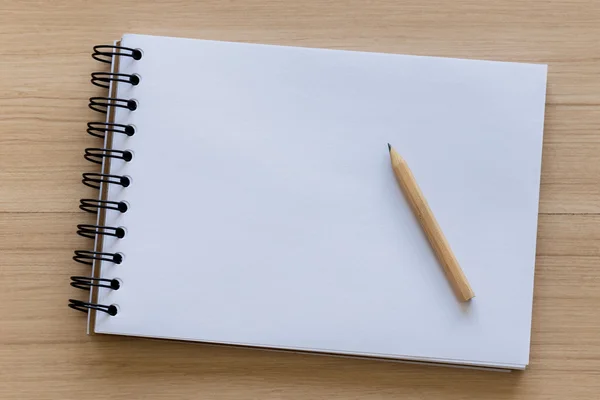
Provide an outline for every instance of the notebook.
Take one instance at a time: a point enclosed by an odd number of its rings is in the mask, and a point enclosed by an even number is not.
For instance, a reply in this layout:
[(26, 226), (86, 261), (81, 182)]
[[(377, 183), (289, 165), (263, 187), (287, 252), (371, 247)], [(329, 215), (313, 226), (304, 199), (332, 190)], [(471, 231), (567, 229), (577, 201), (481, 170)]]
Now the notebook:
[[(76, 251), (75, 260), (87, 265), (71, 280), (74, 287), (90, 290), (90, 297), (70, 300), (70, 307), (88, 312), (89, 332), (365, 357), (511, 369), (525, 369), (529, 358), (547, 66), (542, 65), (225, 42), (128, 34), (110, 46), (95, 46), (94, 58), (104, 62), (92, 76), (93, 84), (104, 87), (89, 102), (98, 119), (89, 123), (90, 147), (84, 154), (92, 163), (82, 182), (98, 189), (98, 198), (81, 199), (81, 209), (98, 214), (96, 225), (79, 224), (78, 233), (91, 239), (89, 249)], [(406, 159), (476, 295), (469, 303), (458, 302), (423, 232), (394, 178), (386, 143), (390, 143)]]

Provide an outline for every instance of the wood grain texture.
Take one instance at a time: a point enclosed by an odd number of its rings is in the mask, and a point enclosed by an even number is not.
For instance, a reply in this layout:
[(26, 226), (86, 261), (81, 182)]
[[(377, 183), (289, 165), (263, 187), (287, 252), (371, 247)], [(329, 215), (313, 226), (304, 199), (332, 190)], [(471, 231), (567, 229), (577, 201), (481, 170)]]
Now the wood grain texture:
[(444, 272), (458, 300), (462, 302), (468, 301), (475, 296), (473, 291), (448, 242), (414, 176), (407, 163), (390, 144), (388, 144), (391, 164), (395, 177), (399, 185), (413, 212), (417, 218), (432, 248), (444, 270)]
[[(205, 399), (348, 399), (437, 398), (450, 399), (598, 399), (600, 392), (600, 147), (600, 58), (597, 51), (600, 35), (600, 2), (593, 0), (544, 0), (368, 1), (358, 0), (306, 1), (263, 0), (65, 1), (0, 1), (0, 398), (5, 399)], [(82, 157), (83, 149), (97, 143), (85, 133), (85, 123), (94, 117), (87, 107), (87, 98), (103, 92), (89, 83), (89, 73), (103, 69), (89, 56), (92, 45), (111, 42), (125, 32), (372, 51), (549, 63), (549, 71), (535, 288), (531, 362), (527, 371), (511, 374), (262, 351), (98, 335), (86, 336), (83, 316), (65, 307), (68, 298), (81, 295), (68, 285), (68, 276), (86, 273), (85, 267), (71, 261), (72, 250), (89, 248), (90, 242), (75, 235), (75, 224), (92, 222), (91, 216), (77, 210), (78, 199), (95, 193), (80, 184), (80, 173), (93, 170)]]

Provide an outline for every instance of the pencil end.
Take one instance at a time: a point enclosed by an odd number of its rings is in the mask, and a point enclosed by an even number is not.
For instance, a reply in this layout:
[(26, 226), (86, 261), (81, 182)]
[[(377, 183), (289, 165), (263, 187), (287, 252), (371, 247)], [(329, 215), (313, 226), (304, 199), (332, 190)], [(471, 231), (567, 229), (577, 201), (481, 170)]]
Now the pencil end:
[(470, 295), (466, 295), (462, 298), (462, 302), (466, 303), (470, 303), (471, 301), (475, 296), (474, 294), (468, 294)]
[(458, 287), (457, 288), (457, 294), (460, 300), (461, 301), (467, 303), (471, 301), (475, 296), (475, 293), (474, 293), (465, 277), (463, 276), (463, 280), (458, 282), (457, 283)]
[(392, 148), (390, 144), (388, 143), (387, 142), (388, 149), (391, 153)]

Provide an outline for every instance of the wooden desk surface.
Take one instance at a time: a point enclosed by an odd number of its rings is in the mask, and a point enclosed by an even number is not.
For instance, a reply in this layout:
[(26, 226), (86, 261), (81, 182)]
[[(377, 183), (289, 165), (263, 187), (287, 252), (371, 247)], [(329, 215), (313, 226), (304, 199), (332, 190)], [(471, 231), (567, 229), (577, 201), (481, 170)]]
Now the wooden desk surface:
[[(600, 1), (504, 0), (406, 1), (316, 0), (294, 2), (279, 0), (235, 1), (215, 0), (129, 1), (0, 1), (0, 399), (72, 399), (191, 398), (214, 399), (347, 398), (544, 399), (596, 399), (600, 397), (600, 29)], [(96, 142), (85, 133), (85, 122), (94, 119), (86, 99), (101, 91), (89, 84), (89, 74), (100, 67), (90, 56), (92, 45), (109, 43), (125, 32), (280, 44), (459, 57), (549, 63), (549, 73), (530, 369), (522, 373), (501, 373), (271, 352), (98, 335), (86, 337), (84, 315), (66, 308), (67, 299), (81, 294), (68, 285), (69, 276), (85, 270), (71, 260), (73, 249), (85, 249), (89, 243), (75, 235), (75, 224), (93, 220), (78, 209), (78, 199), (94, 193), (81, 186), (80, 174), (90, 168), (82, 156), (83, 149)]]

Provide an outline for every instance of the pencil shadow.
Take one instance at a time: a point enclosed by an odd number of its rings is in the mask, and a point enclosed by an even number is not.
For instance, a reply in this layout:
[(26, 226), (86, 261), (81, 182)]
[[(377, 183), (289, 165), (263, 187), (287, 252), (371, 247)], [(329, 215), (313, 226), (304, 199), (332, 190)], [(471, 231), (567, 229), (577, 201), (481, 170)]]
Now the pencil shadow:
[(487, 398), (491, 395), (511, 396), (523, 376), (522, 372), (503, 372), (431, 365), (410, 364), (398, 362), (351, 358), (204, 344), (148, 339), (106, 336), (97, 335), (91, 339), (91, 358), (98, 357), (97, 362), (90, 363), (91, 373), (107, 375), (113, 388), (126, 387), (136, 384), (148, 386), (156, 385), (156, 390), (169, 383), (188, 384), (200, 390), (199, 379), (211, 379), (212, 385), (229, 387), (236, 382), (243, 382), (258, 391), (300, 390), (304, 393), (324, 394), (345, 393), (355, 395), (371, 395), (395, 397), (399, 395), (425, 393), (433, 398), (447, 396), (453, 398)]

